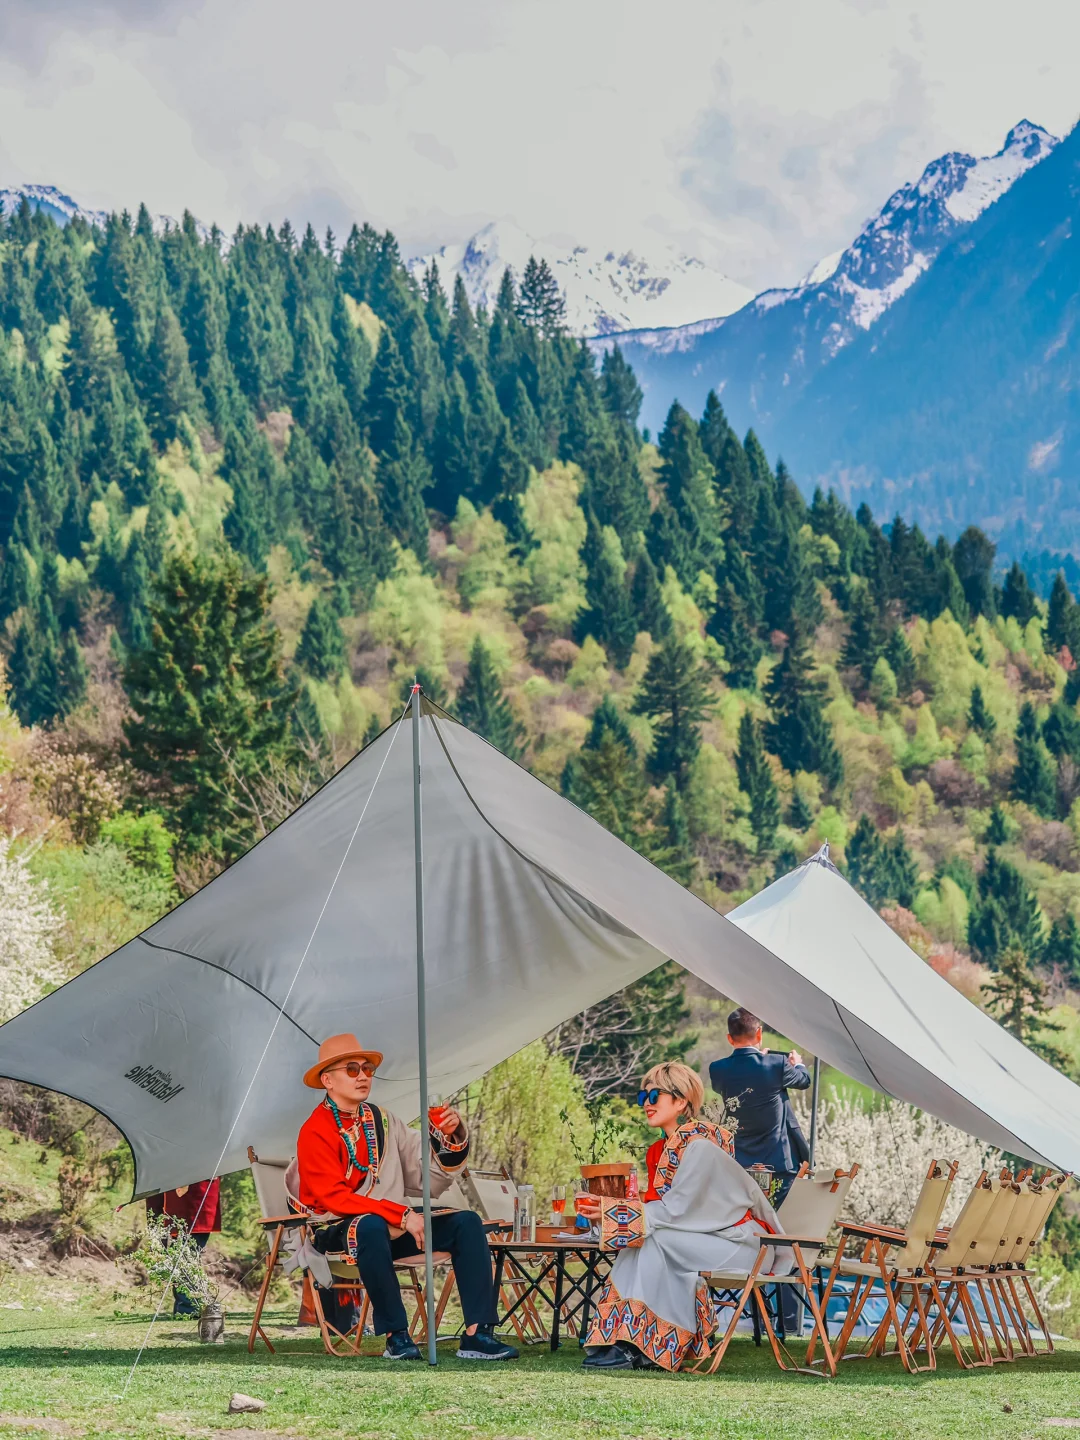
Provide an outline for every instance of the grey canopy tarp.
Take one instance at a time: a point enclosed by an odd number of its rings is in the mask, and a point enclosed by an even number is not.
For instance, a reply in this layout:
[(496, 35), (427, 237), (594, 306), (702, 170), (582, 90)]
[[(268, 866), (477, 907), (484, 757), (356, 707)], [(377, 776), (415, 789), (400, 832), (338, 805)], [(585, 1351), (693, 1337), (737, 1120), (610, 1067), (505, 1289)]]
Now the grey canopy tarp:
[[(429, 1090), (452, 1092), (555, 1025), (672, 958), (844, 1071), (1032, 1159), (1080, 1169), (1080, 1090), (1033, 1057), (914, 957), (838, 876), (808, 865), (725, 919), (469, 730), (425, 705), (421, 723)], [(407, 1118), (417, 1113), (419, 1095), (413, 846), (412, 718), (407, 715), (361, 752), (312, 798), (229, 869), (141, 935), (0, 1028), (0, 1075), (59, 1090), (104, 1112), (126, 1136), (134, 1153), (138, 1195), (243, 1167), (248, 1145), (266, 1154), (289, 1155), (315, 1097), (300, 1081), (324, 1037), (347, 1030), (385, 1053), (373, 1097)], [(981, 1057), (971, 1077), (956, 1076), (927, 1032), (946, 1013), (957, 1055)], [(802, 904), (819, 886), (819, 870), (830, 888), (819, 905)]]

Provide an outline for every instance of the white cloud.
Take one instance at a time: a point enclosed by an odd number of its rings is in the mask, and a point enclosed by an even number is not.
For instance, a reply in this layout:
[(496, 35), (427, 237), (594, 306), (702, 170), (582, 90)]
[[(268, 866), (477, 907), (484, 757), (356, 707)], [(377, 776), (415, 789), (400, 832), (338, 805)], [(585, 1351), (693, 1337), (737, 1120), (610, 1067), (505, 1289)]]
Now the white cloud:
[(421, 247), (462, 238), (487, 220), (506, 217), (538, 236), (620, 246), (668, 236), (750, 284), (792, 281), (820, 255), (844, 243), (889, 191), (946, 148), (994, 151), (1010, 125), (1025, 115), (1061, 133), (1076, 119), (1073, 55), (1080, 51), (1080, 8), (1071, 0), (1048, 0), (1018, 23), (1013, 3), (922, 0), (903, 6), (866, 0), (679, 0), (665, 8), (640, 0), (460, 0), (453, 6), (426, 0), (395, 7), (366, 0), (205, 0), (201, 7), (139, 0), (9, 0), (0, 19), (0, 183), (55, 182), (90, 205), (137, 205), (176, 214), (186, 206), (229, 229), (240, 219), (330, 222), (339, 233), (355, 218), (393, 228), (405, 245)]

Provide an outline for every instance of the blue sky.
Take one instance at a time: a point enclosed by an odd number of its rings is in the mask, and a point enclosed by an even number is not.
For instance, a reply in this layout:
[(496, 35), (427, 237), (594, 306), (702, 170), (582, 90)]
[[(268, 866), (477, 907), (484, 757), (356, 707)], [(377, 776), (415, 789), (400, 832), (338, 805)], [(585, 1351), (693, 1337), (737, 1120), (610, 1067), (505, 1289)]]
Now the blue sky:
[(399, 5), (352, 0), (5, 0), (0, 15), (0, 184), (54, 182), (90, 206), (148, 205), (167, 214), (189, 209), (230, 229), (239, 220), (310, 220), (341, 233), (356, 218), (391, 227), (414, 250), (462, 238), (490, 219), (510, 218), (531, 234), (560, 241), (647, 248), (674, 242), (755, 288), (793, 282), (818, 258), (846, 243), (892, 190), (948, 148), (991, 154), (1023, 116), (1061, 134), (1078, 118), (1075, 56), (1080, 53), (1080, 4), (1051, 0), (1023, 10), (999, 0), (893, 4), (883, 0), (651, 0), (411, 0)]

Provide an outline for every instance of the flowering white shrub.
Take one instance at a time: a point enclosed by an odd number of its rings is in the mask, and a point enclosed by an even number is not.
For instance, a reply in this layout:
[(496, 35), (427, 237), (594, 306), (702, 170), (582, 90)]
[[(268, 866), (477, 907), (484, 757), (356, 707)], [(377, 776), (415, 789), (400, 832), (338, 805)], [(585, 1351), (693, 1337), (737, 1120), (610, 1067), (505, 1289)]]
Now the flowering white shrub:
[(62, 923), (50, 900), (45, 882), (36, 880), (29, 869), (27, 853), (15, 853), (11, 836), (0, 836), (0, 1021), (6, 1021), (35, 1001), (50, 987), (61, 983), (64, 976), (52, 946)]
[[(1000, 1153), (972, 1136), (906, 1104), (882, 1099), (871, 1108), (831, 1088), (828, 1096), (820, 1101), (816, 1161), (817, 1172), (830, 1168), (849, 1168), (853, 1161), (860, 1165), (842, 1217), (860, 1223), (873, 1222), (903, 1226), (909, 1219), (931, 1159), (960, 1162), (941, 1222), (951, 1224), (983, 1167), (992, 1172), (1000, 1166)], [(801, 1123), (809, 1135), (808, 1092), (802, 1092)]]

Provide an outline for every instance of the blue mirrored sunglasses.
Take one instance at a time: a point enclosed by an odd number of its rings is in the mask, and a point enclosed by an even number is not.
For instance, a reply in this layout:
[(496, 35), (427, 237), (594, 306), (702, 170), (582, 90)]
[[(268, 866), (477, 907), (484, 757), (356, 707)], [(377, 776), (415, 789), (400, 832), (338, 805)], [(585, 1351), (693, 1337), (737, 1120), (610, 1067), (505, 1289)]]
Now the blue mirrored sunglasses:
[(645, 1090), (639, 1090), (637, 1098), (637, 1104), (643, 1108), (646, 1104), (655, 1106), (661, 1094), (669, 1094), (674, 1098), (680, 1099), (685, 1098), (678, 1091), (666, 1091), (655, 1087), (647, 1091)]

